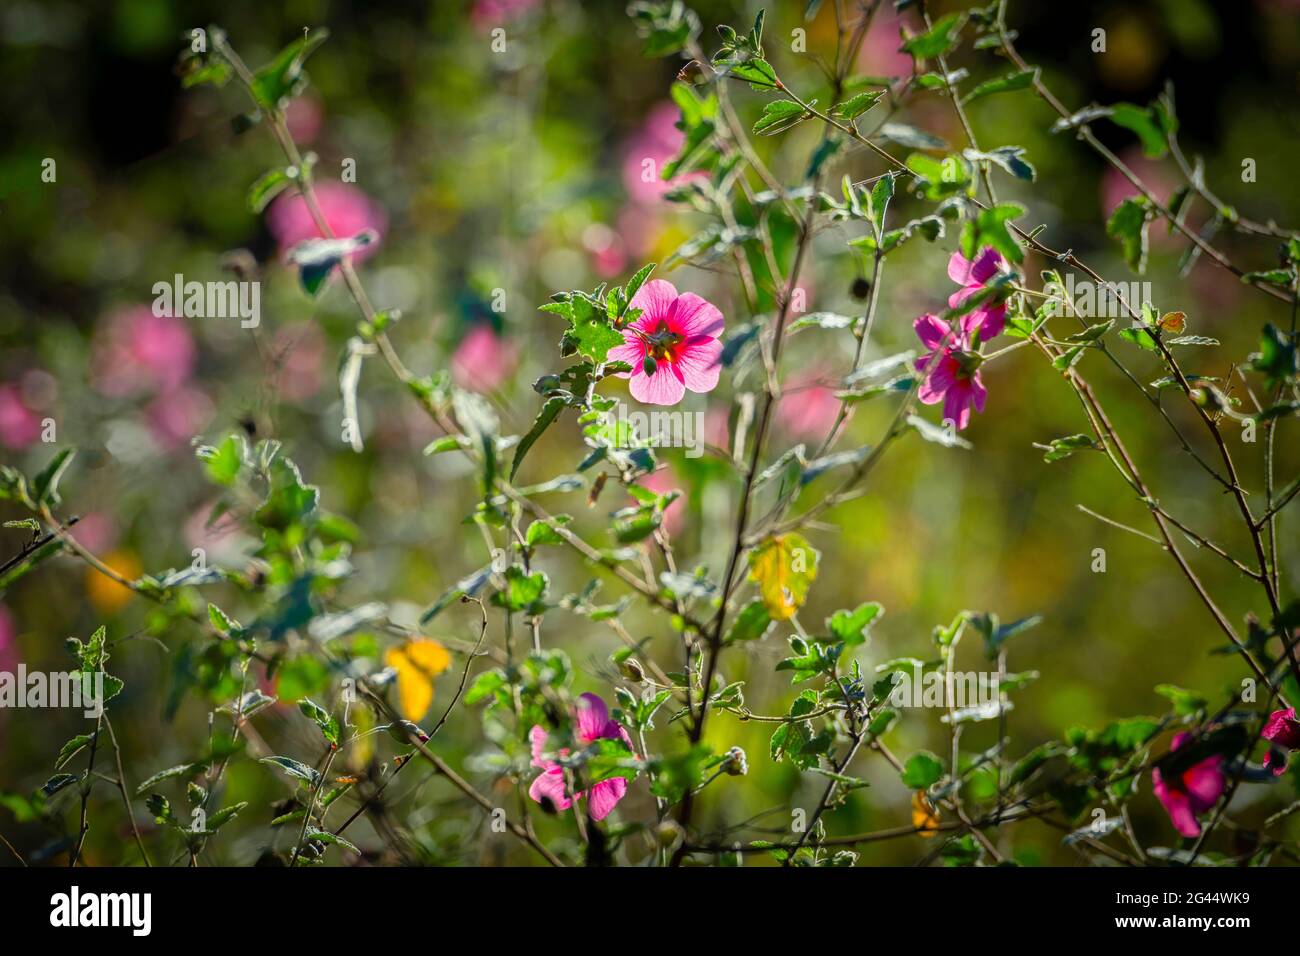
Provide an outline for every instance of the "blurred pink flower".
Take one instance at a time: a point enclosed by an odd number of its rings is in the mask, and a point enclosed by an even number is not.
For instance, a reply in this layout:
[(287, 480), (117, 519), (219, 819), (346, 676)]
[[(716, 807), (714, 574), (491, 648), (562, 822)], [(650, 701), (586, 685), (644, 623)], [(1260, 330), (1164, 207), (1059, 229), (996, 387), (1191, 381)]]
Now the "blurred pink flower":
[(590, 256), (593, 270), (602, 278), (608, 279), (618, 275), (625, 271), (627, 264), (626, 251), (621, 237), (603, 224), (593, 223), (584, 230), (583, 243)]
[[(626, 793), (628, 780), (617, 776), (596, 783), (586, 792), (578, 792), (570, 798), (565, 778), (564, 768), (556, 761), (545, 757), (544, 752), (550, 735), (538, 724), (530, 729), (531, 765), (542, 770), (529, 789), (529, 797), (543, 806), (549, 805), (556, 810), (566, 810), (576, 801), (588, 796), (590, 815), (595, 821), (603, 820)], [(609, 717), (606, 705), (600, 697), (591, 693), (583, 693), (574, 714), (576, 739), (582, 744), (588, 745), (602, 739), (622, 739), (631, 750), (631, 739), (621, 725)], [(569, 755), (569, 749), (564, 748), (559, 751), (561, 758)]]
[[(314, 190), (324, 218), (337, 237), (351, 237), (369, 228), (379, 235), (375, 241), (357, 250), (351, 258), (359, 262), (374, 253), (387, 229), (387, 218), (382, 208), (354, 185), (330, 180), (323, 180), (315, 184)], [(304, 240), (323, 237), (303, 199), (297, 192), (286, 192), (275, 198), (267, 212), (267, 226), (285, 256), (296, 245)]]
[(451, 357), (451, 370), (453, 381), (462, 388), (483, 392), (493, 391), (513, 373), (518, 361), (517, 350), (514, 343), (500, 336), (488, 325), (480, 323), (475, 325), (463, 339)]
[(13, 672), (18, 662), (18, 650), (16, 640), (16, 630), (11, 612), (4, 605), (0, 604), (0, 671)]
[(634, 202), (648, 205), (656, 203), (664, 193), (690, 178), (708, 177), (704, 171), (693, 171), (666, 182), (662, 177), (664, 167), (677, 153), (685, 139), (685, 134), (675, 126), (681, 113), (673, 102), (663, 102), (652, 108), (641, 128), (628, 139), (623, 152), (623, 181), (626, 192)]
[(471, 16), (472, 22), (477, 29), (483, 30), (504, 24), (540, 6), (541, 0), (475, 0)]
[(814, 369), (808, 374), (792, 376), (788, 384), (783, 385), (783, 392), (776, 409), (776, 422), (788, 436), (802, 439), (822, 439), (828, 434), (839, 412), (841, 403), (834, 395), (835, 390), (818, 383), (827, 377), (821, 369)]
[(279, 360), (279, 374), (277, 380), (278, 393), (283, 399), (293, 402), (303, 402), (319, 392), (324, 382), (323, 367), (325, 363), (326, 343), (317, 323), (309, 321), (299, 321), (285, 324), (276, 331), (273, 346), (273, 353)]
[(943, 403), (943, 419), (954, 423), (956, 430), (965, 429), (969, 423), (971, 407), (982, 412), (987, 394), (977, 370), (969, 370), (965, 356), (969, 342), (965, 332), (952, 332), (944, 322), (932, 314), (925, 314), (914, 321), (914, 328), (923, 345), (931, 351), (914, 361), (917, 372), (923, 372), (929, 365), (936, 352), (941, 353), (918, 392), (918, 398), (925, 404)]
[(107, 552), (113, 549), (118, 539), (118, 532), (112, 516), (105, 512), (91, 512), (84, 515), (69, 531), (70, 535), (85, 548), (93, 553)]
[[(1197, 816), (1211, 809), (1225, 790), (1226, 781), (1223, 769), (1224, 758), (1220, 755), (1213, 755), (1189, 767), (1176, 779), (1166, 780), (1159, 767), (1152, 767), (1153, 790), (1169, 815), (1174, 827), (1181, 835), (1191, 838), (1198, 837), (1201, 831)], [(1172, 739), (1170, 753), (1177, 750), (1193, 736), (1190, 732), (1181, 732)]]
[(319, 134), (323, 121), (323, 109), (320, 99), (310, 91), (292, 99), (284, 111), (285, 121), (294, 140), (300, 144), (313, 142)]
[(1270, 748), (1263, 761), (1265, 767), (1273, 766), (1273, 775), (1278, 776), (1283, 774), (1287, 767), (1289, 751), (1300, 749), (1300, 721), (1297, 721), (1294, 707), (1275, 711), (1271, 714), (1262, 731), (1261, 736), (1270, 742)]
[(633, 367), (631, 373), (622, 373), (621, 377), (631, 377), (630, 392), (637, 401), (650, 404), (672, 405), (681, 401), (687, 389), (699, 393), (711, 391), (718, 384), (722, 346), (718, 338), (723, 330), (723, 316), (717, 308), (692, 292), (679, 294), (672, 284), (664, 280), (653, 280), (644, 284), (632, 299), (631, 306), (643, 310), (641, 315), (624, 329), (624, 344), (608, 350), (608, 361), (625, 361)]
[(209, 527), (208, 522), (218, 499), (213, 499), (200, 506), (185, 522), (183, 527), (185, 540), (190, 548), (204, 548), (210, 550), (223, 543), (239, 530), (239, 520), (229, 513), (219, 516)]
[(92, 354), (91, 375), (94, 385), (104, 395), (119, 397), (154, 391), (170, 391), (180, 386), (189, 379), (196, 363), (197, 349), (184, 320), (167, 315), (155, 316), (149, 306), (136, 306), (120, 310), (111, 316)]
[[(951, 280), (963, 287), (949, 297), (949, 308), (956, 308), (973, 295), (981, 291), (987, 282), (1000, 272), (1006, 264), (1002, 256), (991, 247), (985, 247), (973, 261), (965, 258), (960, 251), (955, 251), (949, 259), (948, 274)], [(1007, 309), (1004, 301), (989, 301), (967, 313), (961, 319), (962, 331), (969, 336), (979, 330), (981, 341), (988, 341), (1000, 333), (1004, 327)]]
[[(1139, 147), (1134, 146), (1120, 153), (1120, 159), (1147, 187), (1162, 202), (1168, 199), (1179, 183), (1170, 167), (1164, 162), (1147, 158)], [(1108, 165), (1101, 179), (1101, 201), (1103, 214), (1108, 218), (1123, 199), (1139, 195), (1138, 189), (1121, 173), (1113, 167)], [(1163, 235), (1168, 231), (1152, 228), (1148, 231), (1153, 240), (1158, 234)]]
[[(680, 490), (681, 484), (671, 467), (661, 467), (656, 470), (638, 479), (637, 483), (658, 495), (663, 495), (674, 490)], [(675, 536), (683, 529), (685, 520), (684, 494), (668, 505), (663, 514), (663, 529), (670, 535)]]
[(41, 433), (41, 418), (24, 402), (21, 390), (17, 383), (0, 384), (0, 443), (9, 449), (22, 450), (37, 442)]
[(857, 63), (857, 71), (872, 76), (909, 76), (913, 71), (913, 60), (911, 56), (900, 51), (901, 44), (900, 25), (903, 21), (890, 4), (884, 4), (876, 13), (864, 39)]
[(212, 402), (203, 392), (187, 387), (166, 392), (155, 397), (146, 410), (146, 416), (152, 436), (158, 444), (168, 451), (183, 447), (212, 420), (214, 412)]

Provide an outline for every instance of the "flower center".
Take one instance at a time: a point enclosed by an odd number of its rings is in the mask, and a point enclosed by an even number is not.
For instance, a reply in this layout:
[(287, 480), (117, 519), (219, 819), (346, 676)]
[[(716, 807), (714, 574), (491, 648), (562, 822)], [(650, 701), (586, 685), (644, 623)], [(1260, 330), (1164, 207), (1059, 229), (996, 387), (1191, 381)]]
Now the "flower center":
[(644, 336), (649, 354), (659, 361), (674, 359), (674, 350), (683, 340), (683, 336), (671, 331), (665, 322), (661, 321), (653, 332)]

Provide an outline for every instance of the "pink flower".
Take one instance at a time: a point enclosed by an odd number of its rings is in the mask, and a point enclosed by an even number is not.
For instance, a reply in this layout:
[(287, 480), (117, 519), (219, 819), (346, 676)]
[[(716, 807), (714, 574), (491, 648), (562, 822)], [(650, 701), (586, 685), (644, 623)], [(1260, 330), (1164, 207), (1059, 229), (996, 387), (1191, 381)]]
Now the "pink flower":
[(716, 307), (693, 293), (679, 294), (672, 284), (664, 280), (652, 280), (641, 287), (633, 298), (631, 307), (641, 309), (643, 313), (624, 330), (624, 344), (609, 350), (608, 361), (625, 361), (632, 366), (632, 371), (621, 376), (631, 378), (630, 391), (635, 400), (649, 404), (671, 405), (680, 402), (687, 389), (699, 393), (711, 391), (718, 384), (722, 346), (717, 337), (723, 331), (723, 316)]
[[(336, 237), (350, 237), (369, 229), (377, 234), (376, 240), (356, 251), (352, 257), (355, 262), (363, 260), (375, 251), (387, 227), (386, 215), (380, 206), (353, 185), (323, 179), (314, 185), (314, 190), (323, 215)], [(267, 224), (283, 255), (303, 240), (323, 237), (301, 195), (296, 192), (285, 192), (276, 198), (267, 211)]]
[[(664, 466), (638, 479), (639, 484), (646, 489), (662, 496), (671, 491), (681, 489), (681, 483), (670, 466)], [(684, 505), (685, 499), (684, 494), (671, 502), (663, 512), (663, 529), (674, 536), (682, 530), (685, 522)]]
[(872, 76), (908, 76), (912, 74), (914, 64), (911, 55), (900, 51), (901, 39), (901, 28), (905, 22), (911, 32), (915, 32), (917, 25), (893, 10), (892, 5), (887, 5), (874, 16), (864, 39), (857, 65), (858, 71)]
[(159, 446), (167, 450), (175, 450), (188, 445), (191, 439), (210, 422), (214, 414), (213, 404), (206, 394), (193, 388), (183, 387), (158, 395), (145, 410), (151, 434)]
[(1273, 775), (1278, 776), (1283, 774), (1287, 767), (1289, 751), (1300, 749), (1300, 721), (1297, 721), (1294, 707), (1271, 713), (1260, 735), (1272, 744), (1264, 759), (1263, 764), (1266, 768), (1274, 764)]
[(825, 378), (822, 367), (815, 367), (806, 375), (792, 375), (788, 384), (783, 385), (783, 392), (776, 409), (776, 420), (786, 434), (799, 439), (819, 439), (825, 438), (838, 416), (841, 404), (834, 394), (834, 390), (819, 383)]
[(138, 394), (145, 391), (170, 392), (189, 380), (197, 359), (197, 349), (184, 320), (168, 315), (155, 315), (149, 306), (136, 306), (116, 312), (108, 321), (107, 331), (96, 347), (92, 362), (92, 375), (96, 388), (103, 394), (116, 397)]
[(318, 323), (310, 321), (289, 322), (278, 328), (273, 343), (273, 351), (278, 367), (277, 388), (280, 397), (291, 402), (302, 403), (316, 395), (320, 390), (324, 381), (322, 370), (326, 360), (326, 343)]
[[(627, 792), (627, 780), (621, 777), (613, 777), (594, 784), (589, 791), (576, 793), (571, 800), (566, 787), (564, 769), (558, 762), (545, 758), (544, 753), (549, 735), (540, 725), (534, 725), (530, 732), (532, 765), (543, 770), (529, 788), (529, 797), (539, 804), (552, 806), (557, 810), (566, 810), (576, 801), (588, 796), (591, 818), (602, 821)], [(610, 718), (604, 701), (595, 694), (585, 693), (580, 696), (574, 716), (578, 742), (588, 745), (602, 739), (621, 739), (631, 748), (631, 741), (627, 733), (617, 722)], [(567, 757), (570, 751), (566, 747), (558, 752), (561, 757)]]
[(517, 362), (517, 350), (514, 344), (500, 336), (488, 325), (479, 323), (463, 339), (451, 358), (451, 372), (454, 383), (462, 388), (483, 392), (493, 391), (513, 372)]
[[(1198, 837), (1201, 831), (1197, 816), (1210, 810), (1224, 792), (1226, 785), (1222, 755), (1213, 755), (1187, 768), (1175, 779), (1167, 781), (1158, 766), (1152, 769), (1153, 788), (1156, 796), (1164, 806), (1176, 830), (1185, 837)], [(1193, 736), (1190, 732), (1182, 732), (1172, 739), (1170, 753), (1176, 751)]]
[[(991, 247), (985, 247), (974, 261), (967, 260), (960, 251), (954, 252), (949, 261), (948, 274), (951, 279), (963, 287), (949, 297), (949, 306), (955, 309), (971, 296), (981, 291), (989, 280), (996, 276), (1006, 263), (1003, 257)], [(962, 316), (962, 331), (970, 335), (978, 329), (981, 341), (987, 341), (1000, 333), (1004, 326), (1007, 309), (1004, 301), (990, 300)]]
[(471, 17), (476, 29), (485, 30), (508, 22), (526, 13), (539, 5), (540, 0), (476, 0)]
[[(930, 367), (929, 375), (918, 391), (918, 396), (924, 404), (935, 404), (943, 400), (943, 416), (945, 421), (952, 421), (958, 430), (966, 428), (969, 423), (971, 406), (979, 411), (983, 410), (987, 393), (977, 369), (972, 366), (973, 358), (967, 351), (969, 341), (966, 332), (952, 332), (947, 325), (934, 315), (926, 314), (914, 321), (914, 328), (921, 341), (930, 351), (913, 363), (919, 373)], [(931, 367), (932, 358), (937, 352), (941, 354)]]
[(112, 550), (118, 542), (118, 531), (112, 516), (105, 512), (98, 511), (85, 514), (69, 531), (70, 536), (90, 552), (98, 554)]
[(12, 616), (10, 612), (4, 605), (0, 605), (0, 671), (13, 672), (18, 662), (18, 655), (16, 643), (16, 633)]
[(24, 401), (20, 387), (16, 384), (7, 383), (0, 386), (0, 443), (9, 449), (18, 450), (24, 449), (38, 441), (41, 433), (41, 419)]
[(673, 186), (661, 176), (663, 168), (677, 153), (685, 139), (684, 133), (675, 127), (680, 111), (672, 102), (664, 102), (657, 105), (649, 112), (643, 125), (627, 142), (624, 152), (622, 175), (625, 189), (629, 197), (638, 203), (649, 204), (655, 202)]

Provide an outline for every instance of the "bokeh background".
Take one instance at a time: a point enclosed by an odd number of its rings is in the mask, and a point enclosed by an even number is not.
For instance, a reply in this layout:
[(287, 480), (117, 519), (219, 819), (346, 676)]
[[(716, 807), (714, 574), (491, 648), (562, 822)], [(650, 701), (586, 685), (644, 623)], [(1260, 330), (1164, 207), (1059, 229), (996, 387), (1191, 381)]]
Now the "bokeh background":
[[(231, 567), (246, 561), (249, 539), (204, 526), (214, 496), (191, 447), (239, 428), (282, 440), (329, 507), (363, 529), (346, 601), (386, 601), (407, 622), (455, 580), (486, 561), (479, 535), (459, 522), (475, 503), (477, 481), (459, 456), (420, 454), (436, 433), (377, 362), (366, 363), (360, 390), (365, 452), (353, 453), (339, 435), (338, 355), (356, 326), (352, 302), (340, 287), (309, 301), (283, 260), (287, 248), (310, 233), (296, 200), (282, 199), (258, 216), (244, 204), (249, 184), (281, 158), (236, 87), (182, 90), (175, 68), (190, 28), (218, 22), (248, 63), (261, 64), (306, 27), (328, 26), (332, 37), (307, 63), (312, 85), (288, 113), (295, 139), (318, 154), (322, 201), (339, 231), (376, 228), (382, 240), (358, 265), (375, 305), (404, 311), (392, 338), (408, 364), (421, 373), (449, 367), (458, 383), (491, 396), (508, 432), (525, 432), (540, 403), (528, 384), (558, 367), (559, 322), (535, 310), (555, 290), (589, 287), (670, 255), (698, 223), (639, 179), (642, 159), (667, 159), (679, 141), (667, 92), (681, 61), (645, 59), (622, 3), (533, 0), (378, 4), (304, 0), (258, 4), (4, 0), (0, 27), (0, 459), (33, 473), (54, 453), (40, 438), (43, 418), (57, 423), (57, 445), (80, 449), (63, 491), (80, 540), (126, 574), (184, 566), (197, 546)], [(1013, 755), (1078, 725), (1166, 709), (1152, 686), (1170, 681), (1216, 698), (1245, 675), (1235, 659), (1210, 654), (1222, 638), (1162, 549), (1079, 512), (1078, 504), (1149, 531), (1146, 514), (1098, 454), (1047, 465), (1033, 445), (1087, 427), (1066, 385), (1027, 348), (984, 371), (989, 405), (968, 430), (971, 452), (905, 439), (870, 476), (870, 495), (838, 509), (812, 539), (824, 556), (804, 621), (871, 599), (887, 607), (861, 660), (928, 655), (930, 630), (964, 608), (1046, 619), (1011, 645), (1011, 670), (1040, 670), (1010, 716)], [(1186, 152), (1203, 157), (1211, 187), (1253, 219), (1300, 223), (1300, 4), (1278, 0), (1145, 0), (1138, 2), (1010, 5), (1022, 52), (1068, 105), (1149, 100), (1173, 81)], [(185, 690), (186, 647), (198, 634), (64, 556), (0, 596), (0, 668), (66, 669), (64, 639), (106, 624), (119, 644), (113, 662), (127, 689), (112, 709), (131, 781), (183, 760), (205, 740), (211, 702)], [(970, 114), (984, 146), (1020, 144), (1039, 171), (1033, 187), (1002, 186), (1055, 248), (1072, 248), (1109, 278), (1130, 279), (1103, 223), (1128, 186), (1076, 140), (1047, 131), (1055, 116), (1028, 92), (974, 103)], [(1150, 276), (1159, 306), (1187, 312), (1190, 332), (1220, 338), (1188, 370), (1223, 376), (1286, 311), (1204, 259), (1179, 278), (1183, 242), (1153, 225)], [(1248, 552), (1230, 503), (1205, 479), (1142, 399), (1095, 355), (1085, 368), (1165, 506), (1239, 555)], [(707, 790), (698, 820), (785, 827), (790, 807), (814, 804), (822, 779), (767, 759), (767, 727), (714, 719), (708, 742), (749, 751), (750, 775)], [(499, 838), (476, 842), (483, 821), (454, 791), (413, 777), (393, 811), (434, 861), (528, 862), (527, 854)], [(665, 453), (672, 472), (654, 479), (688, 492), (670, 515), (679, 557), (721, 569), (735, 488), (720, 462)], [(262, 282), (262, 323), (254, 335), (231, 320), (155, 319), (148, 310), (155, 281), (223, 278), (222, 257), (246, 249)], [(945, 301), (951, 236), (934, 246), (917, 241), (888, 262), (873, 354), (914, 347), (911, 319)], [(772, 451), (822, 435), (835, 406), (828, 389), (851, 361), (850, 342), (815, 332), (792, 339), (783, 367), (803, 388), (783, 404)], [(74, 711), (0, 711), (0, 793), (28, 794), (50, 776), (59, 746), (86, 726)], [(228, 798), (254, 804), (211, 848), (211, 862), (251, 863), (270, 842), (270, 804), (286, 796), (282, 781), (248, 760), (228, 770)], [(804, 286), (807, 310), (855, 311), (850, 289), (862, 266), (844, 245), (854, 232), (836, 227), (819, 235)], [(559, 609), (547, 616), (544, 641), (567, 649), (581, 672), (577, 684), (610, 698), (612, 631)], [(881, 762), (862, 757), (858, 771), (874, 783), (831, 820), (839, 833), (907, 823), (909, 794)], [(812, 51), (834, 42), (829, 8), (805, 25), (802, 2), (769, 3), (767, 43), (783, 74), (814, 86), (817, 73), (781, 40), (805, 26)], [(771, 667), (785, 649), (777, 635), (726, 660), (756, 713), (784, 713), (793, 691)], [(488, 788), (491, 745), (476, 711), (457, 711), (437, 741), (439, 752)], [(133, 862), (119, 801), (107, 786), (98, 789), (87, 863)], [(533, 451), (521, 481), (571, 471), (586, 451), (568, 417)], [(1249, 583), (1214, 558), (1192, 553), (1193, 563), (1234, 623), (1260, 604)], [(731, 325), (749, 321), (734, 276), (683, 268), (664, 277), (719, 304)], [(31, 860), (58, 859), (61, 838), (7, 803), (0, 828)], [(1128, 132), (1106, 125), (1098, 131), (1165, 199), (1181, 181), (1172, 161), (1146, 161)], [(758, 144), (779, 177), (796, 181), (819, 132), (808, 125)], [(859, 72), (908, 73), (891, 13), (867, 37)], [(1056, 831), (1030, 823), (1017, 828), (1013, 845), (1022, 862), (1077, 862)], [(292, 705), (258, 718), (261, 734), (282, 754), (316, 748)], [(590, 512), (582, 490), (546, 501), (597, 536), (605, 513), (628, 502), (614, 485)], [(937, 714), (913, 713), (890, 734), (895, 751), (945, 747)], [(963, 141), (948, 103), (922, 94), (903, 116), (955, 144)], [(592, 572), (554, 548), (540, 557), (556, 596), (581, 588)], [(635, 610), (626, 622), (665, 662), (677, 658), (676, 640), (662, 619)], [(1273, 243), (1223, 234), (1215, 241), (1245, 269), (1273, 267)], [(1174, 839), (1145, 779), (1133, 821), (1147, 843)], [(757, 3), (698, 2), (710, 51), (716, 22), (750, 23)], [(1294, 798), (1291, 784), (1241, 788), (1242, 813), (1267, 813)], [(279, 675), (281, 697), (321, 692), (329, 675), (306, 666)], [(908, 863), (929, 848), (915, 838), (867, 848), (867, 862)], [(889, 409), (863, 406), (842, 447), (873, 442)], [(1002, 61), (966, 48), (953, 59), (979, 79), (1007, 71)], [(454, 608), (430, 634), (472, 638), (474, 615)], [(844, 152), (838, 170), (863, 178), (882, 171), (869, 153)], [(723, 429), (733, 391), (725, 380), (701, 407)], [(1286, 427), (1279, 442), (1279, 474), (1289, 481), (1300, 461)], [(625, 819), (653, 814), (642, 782), (618, 810)], [(1259, 446), (1239, 445), (1245, 482), (1260, 488)], [(1159, 377), (1155, 362), (1134, 350), (1124, 355), (1139, 376)], [(737, 87), (737, 106), (752, 123), (762, 98)], [(0, 557), (20, 549), (25, 531), (0, 531)], [(1107, 29), (1107, 54), (1090, 52), (1091, 29)], [(40, 181), (43, 159), (56, 159), (57, 182)], [(506, 29), (507, 52), (491, 51), (493, 28)], [(1257, 182), (1242, 183), (1242, 159), (1256, 160)], [(355, 160), (356, 184), (338, 181), (344, 160)], [(1283, 520), (1282, 552), (1294, 557), (1294, 534)], [(1106, 573), (1089, 570), (1097, 547), (1107, 551)], [(437, 690), (449, 698), (461, 657)], [(505, 312), (491, 309), (494, 289), (505, 289)]]

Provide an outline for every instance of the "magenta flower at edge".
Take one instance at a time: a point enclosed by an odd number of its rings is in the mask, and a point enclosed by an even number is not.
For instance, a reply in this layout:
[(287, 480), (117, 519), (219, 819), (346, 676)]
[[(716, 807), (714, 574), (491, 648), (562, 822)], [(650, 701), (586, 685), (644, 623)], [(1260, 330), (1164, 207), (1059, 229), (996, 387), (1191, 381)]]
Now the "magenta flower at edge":
[(1273, 766), (1273, 776), (1281, 776), (1286, 771), (1289, 751), (1300, 749), (1300, 721), (1297, 721), (1294, 707), (1283, 710), (1277, 710), (1271, 714), (1262, 731), (1262, 737), (1270, 742), (1270, 748), (1263, 761), (1263, 767)]
[[(576, 800), (589, 797), (590, 816), (597, 821), (605, 818), (626, 793), (627, 780), (619, 776), (595, 783), (588, 792), (579, 792), (570, 797), (567, 790), (564, 769), (557, 761), (548, 759), (543, 755), (549, 735), (540, 725), (534, 725), (530, 732), (532, 765), (542, 770), (529, 789), (529, 797), (543, 806), (548, 803), (558, 810), (567, 810)], [(625, 730), (609, 716), (605, 703), (598, 695), (585, 693), (580, 696), (575, 713), (576, 735), (579, 742), (586, 745), (601, 739), (621, 739), (631, 748), (631, 741)], [(567, 756), (569, 752), (567, 748), (559, 750), (560, 757)]]
[[(1212, 755), (1186, 769), (1176, 779), (1166, 780), (1159, 767), (1152, 767), (1153, 790), (1165, 808), (1175, 829), (1183, 836), (1193, 838), (1199, 836), (1201, 829), (1197, 816), (1211, 809), (1226, 789), (1226, 780), (1223, 768), (1224, 758), (1220, 755)], [(1193, 736), (1190, 732), (1181, 732), (1172, 739), (1170, 752), (1176, 751)]]
[[(1002, 269), (1005, 263), (1003, 257), (991, 247), (985, 247), (973, 261), (965, 258), (960, 251), (954, 252), (948, 263), (948, 276), (962, 287), (949, 297), (949, 306), (956, 309), (968, 298), (983, 289), (986, 283)], [(969, 335), (979, 330), (981, 341), (987, 341), (1000, 334), (1005, 324), (1007, 309), (1004, 301), (988, 301), (962, 317), (962, 331)]]
[[(916, 370), (921, 373), (930, 368), (929, 374), (918, 390), (918, 397), (925, 404), (943, 403), (943, 419), (952, 422), (959, 431), (969, 424), (971, 407), (983, 411), (987, 393), (977, 369), (971, 367), (965, 351), (969, 343), (966, 332), (952, 332), (945, 323), (930, 313), (915, 319), (914, 328), (921, 341), (930, 351), (914, 362)], [(936, 351), (942, 354), (934, 360)]]
[(631, 301), (631, 307), (641, 309), (643, 313), (624, 329), (624, 345), (609, 349), (608, 361), (624, 361), (631, 365), (630, 386), (632, 398), (647, 404), (673, 405), (682, 400), (686, 390), (703, 394), (715, 388), (719, 380), (722, 345), (718, 338), (723, 330), (723, 316), (716, 307), (693, 293), (679, 293), (669, 281), (652, 279), (641, 287)]

